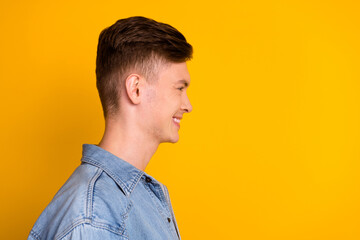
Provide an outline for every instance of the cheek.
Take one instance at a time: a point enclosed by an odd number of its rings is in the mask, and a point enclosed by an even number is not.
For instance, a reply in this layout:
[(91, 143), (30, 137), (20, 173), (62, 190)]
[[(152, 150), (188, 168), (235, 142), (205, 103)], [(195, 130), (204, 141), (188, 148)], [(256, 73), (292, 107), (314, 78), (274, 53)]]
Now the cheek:
[(163, 92), (158, 92), (155, 90), (151, 90), (153, 91), (148, 91), (146, 95), (144, 100), (147, 102), (146, 106), (144, 106), (145, 110), (146, 111), (148, 116), (156, 121), (160, 122), (172, 120), (172, 116), (177, 113), (180, 109), (181, 105), (181, 96), (182, 95), (177, 92), (173, 92), (170, 94), (160, 94)]
[(155, 89), (153, 88), (148, 88), (144, 94), (144, 100), (146, 103), (150, 103), (155, 102), (158, 95)]
[(143, 103), (146, 112), (149, 112), (149, 114), (154, 114), (154, 112), (157, 112), (160, 107), (160, 105), (163, 100), (162, 101), (162, 97), (155, 89), (149, 88), (144, 95)]

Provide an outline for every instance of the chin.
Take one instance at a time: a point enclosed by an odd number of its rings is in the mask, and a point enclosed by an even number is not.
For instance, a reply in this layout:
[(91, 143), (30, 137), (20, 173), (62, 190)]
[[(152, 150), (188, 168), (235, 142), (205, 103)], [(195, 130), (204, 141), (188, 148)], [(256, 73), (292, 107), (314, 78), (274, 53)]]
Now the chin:
[(171, 143), (175, 143), (179, 141), (179, 135), (177, 132), (176, 136), (173, 136)]
[(163, 140), (165, 141), (161, 141), (164, 143), (166, 142), (169, 143), (175, 143), (179, 141), (179, 136), (177, 135), (178, 136), (174, 136), (170, 138), (166, 139)]
[(169, 142), (173, 143), (177, 143), (179, 140), (179, 138), (175, 139), (173, 139), (173, 140)]

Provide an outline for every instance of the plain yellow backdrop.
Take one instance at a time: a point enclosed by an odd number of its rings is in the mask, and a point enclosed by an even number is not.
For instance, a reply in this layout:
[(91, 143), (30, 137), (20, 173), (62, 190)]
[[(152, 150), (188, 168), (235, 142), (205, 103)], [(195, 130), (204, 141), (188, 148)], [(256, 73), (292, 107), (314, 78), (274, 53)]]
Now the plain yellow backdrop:
[(25, 239), (36, 219), (60, 187), (80, 163), (82, 143), (99, 143), (104, 129), (102, 111), (95, 84), (95, 62), (97, 41), (100, 31), (121, 18), (140, 15), (171, 24), (183, 33), (194, 48), (194, 59), (188, 65), (192, 79), (189, 95), (194, 111), (183, 119), (178, 144), (162, 144), (145, 171), (168, 186), (182, 239), (350, 240), (360, 239), (360, 147), (360, 67), (360, 22), (358, 1), (250, 1), (156, 1), (34, 1), (1, 1), (0, 6), (0, 28), (1, 132), (0, 217), (1, 239)]

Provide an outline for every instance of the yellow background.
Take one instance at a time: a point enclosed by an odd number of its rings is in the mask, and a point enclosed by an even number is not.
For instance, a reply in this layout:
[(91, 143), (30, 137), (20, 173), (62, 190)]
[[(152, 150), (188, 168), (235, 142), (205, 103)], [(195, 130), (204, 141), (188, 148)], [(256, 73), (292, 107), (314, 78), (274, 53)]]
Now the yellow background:
[(104, 129), (102, 111), (95, 84), (95, 62), (97, 41), (100, 31), (120, 18), (142, 15), (173, 25), (183, 33), (194, 48), (194, 59), (189, 65), (192, 81), (188, 94), (195, 110), (182, 121), (179, 144), (162, 144), (145, 171), (168, 186), (181, 234), (184, 239), (248, 239), (300, 240), (360, 239), (360, 177), (359, 173), (360, 101), (360, 31), (359, 2), (354, 0), (330, 1), (196, 1), (36, 1), (1, 1), (0, 6), (0, 26), (1, 132), (0, 217), (1, 239), (25, 239), (38, 216), (80, 162), (82, 143), (99, 143)]

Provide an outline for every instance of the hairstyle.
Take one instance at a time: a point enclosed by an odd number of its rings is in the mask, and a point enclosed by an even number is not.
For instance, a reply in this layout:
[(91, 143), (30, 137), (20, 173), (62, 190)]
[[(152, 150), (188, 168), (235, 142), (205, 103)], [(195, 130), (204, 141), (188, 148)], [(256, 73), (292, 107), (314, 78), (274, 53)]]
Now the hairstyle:
[(143, 17), (129, 17), (131, 18), (121, 19), (109, 27), (104, 29), (100, 34), (97, 51), (96, 66), (96, 84), (99, 94), (105, 118), (114, 114), (118, 111), (119, 107), (118, 101), (120, 96), (120, 89), (128, 75), (135, 71), (145, 77), (147, 81), (157, 76), (157, 66), (161, 63), (167, 63), (171, 62), (176, 63), (185, 62), (191, 59), (193, 51), (192, 47), (181, 33), (173, 27), (167, 24)]

